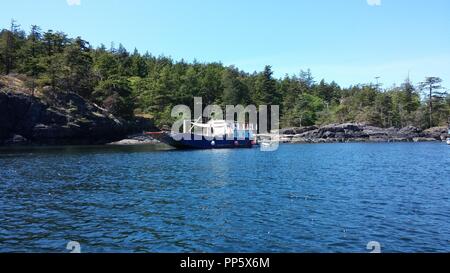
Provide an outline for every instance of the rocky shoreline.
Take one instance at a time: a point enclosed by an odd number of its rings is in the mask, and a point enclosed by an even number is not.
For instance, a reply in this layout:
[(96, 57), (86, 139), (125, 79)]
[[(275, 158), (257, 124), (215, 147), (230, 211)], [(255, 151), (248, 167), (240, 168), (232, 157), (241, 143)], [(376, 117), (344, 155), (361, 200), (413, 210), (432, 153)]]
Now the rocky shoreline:
[[(432, 142), (445, 141), (448, 136), (448, 131), (446, 127), (437, 127), (425, 130), (410, 126), (402, 128), (381, 128), (361, 123), (347, 123), (343, 124), (333, 124), (320, 127), (314, 126), (290, 128), (280, 129), (279, 134), (265, 135), (260, 135), (259, 139), (268, 139), (270, 135), (272, 140), (277, 140), (283, 143), (301, 144), (308, 143), (336, 143), (359, 142)], [(156, 144), (160, 142), (142, 134), (137, 134), (126, 137), (126, 139), (112, 143), (112, 145), (133, 145)]]
[(6, 91), (0, 91), (0, 145), (69, 145), (92, 144), (104, 144), (125, 139), (130, 134), (147, 130), (154, 130), (155, 128), (150, 120), (142, 118), (136, 118), (132, 120), (125, 120), (114, 116), (109, 112), (73, 93), (59, 93), (49, 97), (39, 98), (24, 94)]
[(130, 145), (139, 145), (156, 144), (160, 144), (161, 142), (146, 135), (138, 134), (133, 134), (135, 135), (131, 135), (127, 136), (127, 138), (117, 141), (110, 143), (107, 144), (110, 145), (125, 145), (123, 146)]
[(286, 143), (331, 143), (354, 142), (418, 142), (445, 141), (449, 136), (447, 127), (437, 127), (425, 130), (422, 130), (416, 127), (410, 126), (402, 128), (381, 128), (362, 123), (346, 123), (344, 124), (333, 124), (320, 127), (312, 126), (306, 127), (288, 128), (280, 130), (279, 141)]
[[(149, 119), (142, 118), (136, 118), (132, 121), (128, 121), (115, 117), (107, 111), (73, 93), (59, 93), (50, 98), (38, 98), (23, 94), (5, 91), (0, 91), (0, 145), (64, 145), (97, 144), (131, 145), (160, 143), (148, 136), (142, 135), (142, 131), (149, 131), (158, 130)], [(449, 136), (447, 127), (438, 127), (424, 130), (411, 126), (400, 128), (381, 128), (362, 123), (346, 123), (342, 124), (333, 124), (319, 127), (313, 126), (280, 129), (279, 135), (271, 136), (284, 143), (332, 143), (355, 142), (414, 142), (445, 141)]]

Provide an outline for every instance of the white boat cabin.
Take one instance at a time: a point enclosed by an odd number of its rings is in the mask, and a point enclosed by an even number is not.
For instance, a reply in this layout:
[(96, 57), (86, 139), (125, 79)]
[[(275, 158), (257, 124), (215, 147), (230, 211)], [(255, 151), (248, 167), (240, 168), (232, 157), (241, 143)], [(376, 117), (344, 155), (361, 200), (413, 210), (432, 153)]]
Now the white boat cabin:
[(183, 133), (190, 133), (201, 134), (207, 137), (234, 138), (243, 139), (247, 138), (249, 139), (253, 138), (257, 130), (257, 126), (253, 124), (232, 122), (224, 120), (216, 120), (212, 119), (205, 123), (199, 123), (197, 119), (197, 121), (184, 120), (183, 125)]

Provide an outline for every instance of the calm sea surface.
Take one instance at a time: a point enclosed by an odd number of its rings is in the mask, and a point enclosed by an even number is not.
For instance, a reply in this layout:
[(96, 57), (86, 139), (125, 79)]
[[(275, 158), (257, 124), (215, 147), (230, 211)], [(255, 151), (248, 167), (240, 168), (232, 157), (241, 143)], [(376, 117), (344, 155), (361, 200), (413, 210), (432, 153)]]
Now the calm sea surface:
[(450, 146), (438, 143), (402, 144), (350, 144), (282, 145), (278, 151), (269, 153), (254, 149), (188, 151), (166, 151), (154, 146), (102, 147), (0, 148), (0, 252), (68, 252), (66, 246), (69, 241), (78, 241), (83, 252), (370, 252), (366, 248), (368, 241), (379, 241), (382, 252), (450, 252)]

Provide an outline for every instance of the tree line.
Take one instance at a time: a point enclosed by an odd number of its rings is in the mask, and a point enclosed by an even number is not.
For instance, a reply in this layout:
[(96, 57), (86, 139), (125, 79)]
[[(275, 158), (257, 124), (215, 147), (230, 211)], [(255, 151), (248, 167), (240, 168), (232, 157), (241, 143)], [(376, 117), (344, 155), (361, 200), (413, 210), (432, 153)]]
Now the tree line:
[(324, 80), (316, 81), (309, 70), (276, 79), (270, 66), (266, 66), (263, 71), (250, 73), (242, 71), (233, 66), (225, 66), (219, 62), (206, 63), (177, 61), (165, 56), (154, 56), (149, 53), (129, 52), (120, 44), (109, 48), (103, 45), (95, 48), (80, 37), (71, 38), (62, 32), (49, 30), (43, 31), (37, 26), (33, 25), (27, 33), (16, 22), (12, 21), (10, 26), (0, 31), (0, 74), (16, 73), (27, 76), (26, 86), (32, 94), (51, 94), (57, 92), (74, 92), (91, 101), (124, 118), (131, 118), (135, 115), (150, 115), (158, 125), (172, 124), (173, 119), (170, 115), (172, 107), (179, 104), (192, 105), (194, 96), (202, 97), (204, 105), (215, 104), (223, 106), (240, 104), (271, 105), (280, 105), (280, 118), (282, 127), (318, 125), (348, 122), (363, 122), (382, 127), (402, 127), (410, 125), (423, 128), (447, 124), (450, 113), (450, 97), (441, 84), (442, 80), (437, 77), (427, 77), (422, 83), (414, 84), (407, 78), (401, 85), (383, 89), (377, 84), (356, 84), (347, 88), (343, 88), (333, 81), (329, 82)]

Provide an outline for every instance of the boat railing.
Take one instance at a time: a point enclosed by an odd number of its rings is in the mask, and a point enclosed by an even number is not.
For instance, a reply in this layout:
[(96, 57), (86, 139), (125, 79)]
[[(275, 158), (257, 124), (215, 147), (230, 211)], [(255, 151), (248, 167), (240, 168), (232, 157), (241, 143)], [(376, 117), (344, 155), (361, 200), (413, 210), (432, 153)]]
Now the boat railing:
[(195, 130), (200, 129), (202, 130), (197, 132), (205, 136), (214, 137), (239, 138), (244, 138), (249, 139), (254, 137), (257, 131), (257, 127), (255, 124), (247, 123), (231, 122), (227, 122), (219, 119), (217, 123), (200, 123), (202, 118), (195, 120), (183, 120), (183, 133), (188, 134), (196, 133)]
[[(194, 129), (194, 127), (210, 128), (214, 128), (214, 125), (206, 123), (200, 123), (201, 119), (201, 117), (196, 120), (184, 120), (183, 123), (183, 130), (185, 133), (190, 132)], [(257, 131), (257, 126), (256, 124), (248, 123), (243, 123), (235, 122), (231, 123), (231, 127), (229, 122), (226, 122), (228, 128), (229, 126), (232, 130), (253, 131)]]

